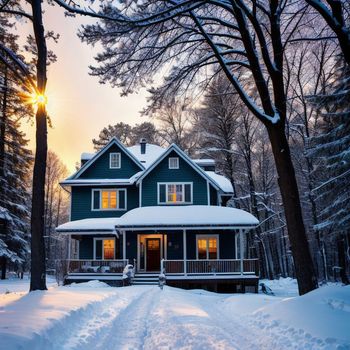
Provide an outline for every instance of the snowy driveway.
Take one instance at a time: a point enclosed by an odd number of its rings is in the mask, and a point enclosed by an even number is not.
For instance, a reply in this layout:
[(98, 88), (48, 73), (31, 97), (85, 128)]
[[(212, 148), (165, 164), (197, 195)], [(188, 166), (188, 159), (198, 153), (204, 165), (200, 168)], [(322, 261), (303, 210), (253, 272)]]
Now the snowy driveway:
[[(309, 333), (303, 329), (296, 329), (280, 320), (272, 319), (270, 314), (262, 308), (272, 309), (280, 304), (284, 307), (282, 298), (259, 295), (220, 295), (203, 291), (188, 291), (167, 287), (162, 291), (156, 286), (136, 286), (121, 288), (106, 287), (103, 283), (94, 282), (70, 287), (55, 287), (46, 292), (36, 292), (25, 295), (11, 302), (2, 302), (12, 294), (0, 296), (0, 349), (82, 349), (86, 350), (150, 349), (269, 349), (273, 348), (284, 349), (350, 349), (345, 340), (330, 337), (322, 339)], [(350, 315), (347, 309), (342, 316)]]

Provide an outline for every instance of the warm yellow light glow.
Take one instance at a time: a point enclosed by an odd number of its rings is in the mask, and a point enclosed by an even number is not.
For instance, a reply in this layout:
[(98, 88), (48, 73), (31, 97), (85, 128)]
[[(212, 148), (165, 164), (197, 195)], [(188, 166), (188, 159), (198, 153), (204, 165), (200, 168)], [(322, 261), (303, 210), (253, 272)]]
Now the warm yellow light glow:
[(42, 104), (46, 104), (47, 102), (47, 97), (45, 95), (41, 94), (33, 94), (31, 97), (31, 103), (37, 105)]

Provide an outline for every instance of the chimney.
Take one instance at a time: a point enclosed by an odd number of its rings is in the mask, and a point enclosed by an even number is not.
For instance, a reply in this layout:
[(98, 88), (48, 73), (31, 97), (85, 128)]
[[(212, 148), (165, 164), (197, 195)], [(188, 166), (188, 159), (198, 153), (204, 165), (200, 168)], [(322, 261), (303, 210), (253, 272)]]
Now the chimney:
[(145, 154), (146, 152), (146, 144), (147, 142), (145, 138), (142, 138), (140, 141), (141, 154)]

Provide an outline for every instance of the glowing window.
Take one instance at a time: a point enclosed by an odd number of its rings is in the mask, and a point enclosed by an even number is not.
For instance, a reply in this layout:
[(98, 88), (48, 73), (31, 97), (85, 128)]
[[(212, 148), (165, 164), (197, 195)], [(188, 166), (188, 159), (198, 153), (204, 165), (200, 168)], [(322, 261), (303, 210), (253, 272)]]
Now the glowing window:
[(126, 189), (92, 189), (92, 210), (126, 210), (127, 203)]
[(115, 259), (115, 240), (111, 238), (96, 238), (95, 241), (95, 259), (98, 260), (111, 260)]
[(102, 190), (101, 193), (101, 208), (104, 209), (117, 209), (117, 190)]
[(197, 259), (218, 259), (218, 237), (214, 236), (199, 236), (201, 237), (197, 237)]
[(115, 240), (111, 239), (106, 239), (104, 240), (103, 241), (103, 255), (105, 260), (109, 260), (114, 259), (115, 253)]
[(192, 183), (187, 183), (183, 184), (183, 183), (177, 184), (179, 183), (170, 183), (166, 184), (159, 184), (158, 189), (158, 199), (159, 203), (172, 204), (181, 204), (192, 203)]

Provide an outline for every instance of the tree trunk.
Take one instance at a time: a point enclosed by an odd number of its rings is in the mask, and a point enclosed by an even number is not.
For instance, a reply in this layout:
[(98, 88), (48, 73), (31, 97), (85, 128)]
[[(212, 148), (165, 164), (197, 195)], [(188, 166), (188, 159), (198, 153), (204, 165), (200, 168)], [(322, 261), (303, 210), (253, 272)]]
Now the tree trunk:
[[(36, 115), (36, 147), (33, 177), (32, 207), (31, 216), (31, 276), (30, 291), (39, 290), (46, 290), (46, 269), (45, 254), (44, 231), (45, 192), (45, 181), (47, 150), (47, 115), (44, 103), (39, 103)], [(37, 89), (40, 94), (45, 95), (46, 81), (47, 52), (44, 29), (42, 18), (41, 0), (32, 0), (33, 26), (38, 53), (37, 60)]]
[(347, 285), (349, 284), (349, 280), (347, 276), (346, 265), (346, 258), (344, 237), (340, 237), (338, 240), (337, 244), (338, 252), (338, 259), (340, 270), (340, 274), (341, 280), (343, 284)]
[(3, 84), (3, 89), (2, 110), (0, 122), (0, 207), (5, 199), (5, 192), (4, 194), (5, 184), (4, 186), (5, 178), (5, 144), (6, 140), (5, 133), (6, 135), (7, 112), (7, 103), (8, 81), (7, 68), (5, 67), (4, 79)]
[(284, 207), (292, 253), (295, 264), (295, 271), (298, 282), (300, 296), (317, 288), (317, 279), (315, 275), (312, 261), (303, 221), (298, 188), (296, 180), (294, 168), (291, 159), (290, 151), (284, 130), (284, 126), (281, 122), (274, 125), (268, 125), (267, 128), (275, 161), (278, 177), (278, 181)]
[(5, 257), (0, 257), (1, 273), (1, 277), (0, 279), (2, 280), (6, 279), (6, 275), (7, 261)]

